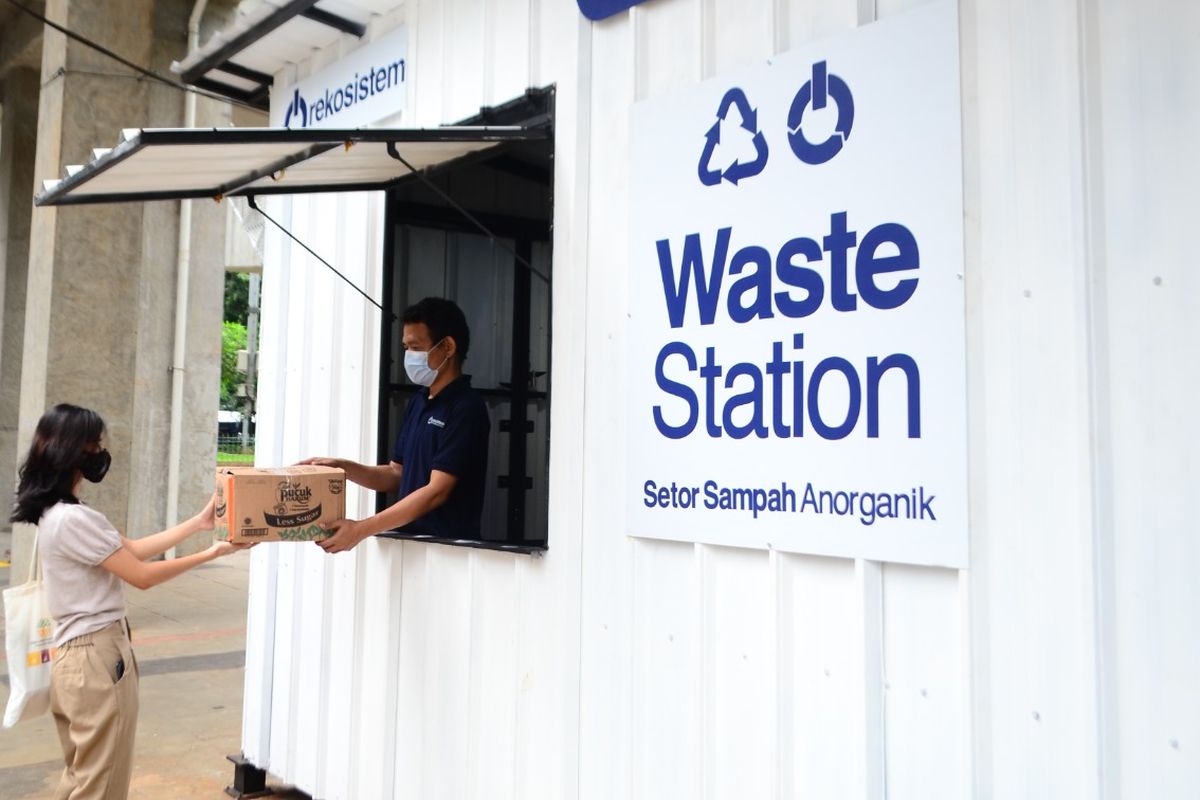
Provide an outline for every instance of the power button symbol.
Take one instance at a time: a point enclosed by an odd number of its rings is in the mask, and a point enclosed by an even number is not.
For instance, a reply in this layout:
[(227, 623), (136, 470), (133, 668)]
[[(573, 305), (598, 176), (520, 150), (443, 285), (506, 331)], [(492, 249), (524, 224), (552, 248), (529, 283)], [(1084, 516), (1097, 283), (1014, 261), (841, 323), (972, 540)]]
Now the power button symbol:
[[(853, 124), (854, 110), (853, 98), (847, 84), (837, 75), (827, 73), (826, 61), (813, 64), (811, 79), (803, 85), (794, 97), (787, 119), (788, 140), (792, 150), (801, 161), (815, 165), (824, 163), (836, 156), (849, 136)], [(803, 116), (810, 103), (814, 110), (824, 109), (828, 101), (832, 101), (838, 110), (835, 132), (822, 142), (813, 144), (804, 135), (802, 128)]]

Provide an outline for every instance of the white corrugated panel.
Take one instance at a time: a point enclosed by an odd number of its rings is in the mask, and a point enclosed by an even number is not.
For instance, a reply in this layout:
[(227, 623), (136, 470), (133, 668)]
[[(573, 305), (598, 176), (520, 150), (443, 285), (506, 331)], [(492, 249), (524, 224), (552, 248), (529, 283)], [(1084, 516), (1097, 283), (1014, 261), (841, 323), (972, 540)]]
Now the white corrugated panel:
[[(962, 572), (625, 537), (614, 465), (625, 464), (621, 392), (625, 341), (629, 105), (854, 26), (920, 2), (652, 0), (594, 26), (570, 3), (506, 0), (477, 3), (424, 1), (406, 7), (414, 67), (411, 124), (438, 125), (519, 93), (524, 84), (557, 84), (550, 550), (542, 559), (392, 541), (367, 542), (352, 555), (327, 558), (314, 547), (258, 547), (253, 559), (243, 743), (249, 759), (320, 797), (721, 798), (1195, 797), (1200, 786), (1200, 659), (1197, 537), (1183, 497), (1199, 482), (1195, 303), (1200, 293), (1188, 243), (1200, 165), (1191, 143), (1200, 140), (1200, 105), (1184, 102), (1200, 81), (1199, 10), (1167, 3), (976, 0), (959, 6), (963, 79), (971, 568)], [(378, 313), (278, 239), (267, 242), (260, 458), (279, 464), (321, 451), (373, 459)], [(373, 290), (379, 282), (379, 200), (313, 198), (275, 202), (286, 223)]]
[[(981, 6), (971, 34), (976, 39), (979, 76), (978, 134), (965, 156), (977, 164), (977, 195), (968, 187), (964, 209), (980, 220), (977, 240), (967, 246), (978, 297), (968, 335), (977, 339), (967, 362), (984, 366), (973, 402), (972, 444), (978, 468), (972, 489), (985, 510), (971, 543), (979, 545), (973, 585), (986, 596), (988, 609), (973, 620), (988, 649), (987, 716), (979, 719), (976, 734), (987, 740), (989, 779), (999, 796), (1096, 797), (1099, 779), (1091, 512), (1086, 254), (1084, 250), (1078, 11), (1070, 6), (1023, 2)], [(1026, 92), (1038, 99), (1033, 108), (1019, 96)]]
[(1122, 3), (1088, 14), (1093, 115), (1087, 122), (1100, 136), (1089, 144), (1101, 182), (1090, 191), (1093, 258), (1097, 261), (1093, 330), (1104, 359), (1098, 366), (1097, 433), (1112, 444), (1097, 474), (1100, 581), (1104, 599), (1101, 716), (1106, 719), (1105, 768), (1108, 789), (1122, 797), (1187, 797), (1200, 791), (1200, 641), (1194, 633), (1200, 611), (1200, 539), (1188, 498), (1200, 474), (1200, 429), (1194, 400), (1200, 392), (1200, 329), (1195, 312), (1200, 285), (1192, 241), (1200, 160), (1192, 144), (1200, 137), (1200, 106), (1188, 99), (1200, 76), (1200, 6), (1160, 2), (1151, 4)]
[[(252, 585), (248, 627), (247, 694), (262, 702), (244, 717), (244, 746), (247, 757), (320, 797), (347, 797), (357, 764), (350, 756), (361, 708), (377, 705), (373, 695), (363, 704), (354, 697), (364, 684), (358, 673), (371, 677), (376, 640), (360, 636), (366, 615), (361, 592), (372, 585), (372, 573), (360, 574), (369, 549), (332, 559), (314, 546), (256, 548), (252, 560)], [(268, 230), (264, 263), (263, 336), (259, 405), (262, 426), (255, 459), (261, 464), (289, 464), (311, 454), (373, 452), (380, 312), (326, 268), (272, 229)], [(273, 198), (265, 204), (270, 213), (372, 296), (379, 296), (382, 201), (377, 193)], [(368, 494), (351, 486), (346, 507), (360, 515), (369, 509)], [(355, 755), (372, 752), (372, 740), (354, 747)]]

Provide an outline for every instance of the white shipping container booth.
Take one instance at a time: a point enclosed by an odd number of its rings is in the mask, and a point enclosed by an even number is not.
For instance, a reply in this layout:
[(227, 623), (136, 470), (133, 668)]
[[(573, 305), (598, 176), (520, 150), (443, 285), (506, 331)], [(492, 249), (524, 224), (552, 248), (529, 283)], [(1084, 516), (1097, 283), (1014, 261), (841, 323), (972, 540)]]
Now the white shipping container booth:
[[(1200, 795), (1200, 539), (1189, 499), (1200, 481), (1198, 273), (1187, 237), (1200, 206), (1200, 5), (1180, 0), (590, 0), (440, 0), (298, 4), (360, 23), (347, 33), (272, 0), (182, 63), (184, 79), (253, 96), (255, 75), (270, 85), (271, 131), (201, 141), (146, 131), (51, 189), (44, 202), (164, 198), (188, 181), (193, 196), (246, 194), (297, 240), (267, 226), (256, 462), (270, 467), (317, 455), (386, 461), (406, 398), (396, 313), (429, 293), (457, 299), (473, 326), (468, 367), (492, 417), (484, 535), (470, 542), (381, 535), (334, 557), (311, 545), (265, 545), (252, 551), (242, 736), (243, 760), (318, 798), (1193, 798)], [(186, 143), (214, 147), (175, 171), (133, 167), (157, 144), (172, 159)], [(252, 178), (211, 190), (197, 177), (235, 163)], [(389, 499), (351, 489), (347, 514), (364, 518)]]

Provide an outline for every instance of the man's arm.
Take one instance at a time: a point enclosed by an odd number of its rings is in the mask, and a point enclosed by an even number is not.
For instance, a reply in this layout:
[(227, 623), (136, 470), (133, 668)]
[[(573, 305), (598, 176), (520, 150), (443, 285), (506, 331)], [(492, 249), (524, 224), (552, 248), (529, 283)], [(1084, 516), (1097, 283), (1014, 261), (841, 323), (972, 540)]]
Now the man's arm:
[(375, 515), (361, 521), (343, 520), (332, 523), (328, 528), (334, 535), (317, 543), (327, 552), (334, 553), (351, 549), (368, 536), (401, 527), (425, 515), (444, 504), (450, 496), (457, 483), (457, 478), (452, 474), (438, 470), (432, 470), (429, 483), (407, 495), (396, 503)]
[(394, 492), (399, 486), (403, 468), (400, 463), (393, 461), (383, 465), (366, 465), (346, 459), (319, 457), (305, 459), (298, 463), (302, 465), (313, 465), (326, 466), (343, 469), (348, 479), (365, 488), (380, 492)]

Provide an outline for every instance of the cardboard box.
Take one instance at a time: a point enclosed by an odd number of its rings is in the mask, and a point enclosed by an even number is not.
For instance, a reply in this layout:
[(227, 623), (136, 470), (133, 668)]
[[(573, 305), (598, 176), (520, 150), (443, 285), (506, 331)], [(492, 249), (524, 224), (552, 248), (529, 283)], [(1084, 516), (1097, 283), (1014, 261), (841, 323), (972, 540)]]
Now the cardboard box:
[(328, 538), (323, 526), (345, 517), (345, 475), (343, 470), (329, 467), (306, 465), (280, 468), (223, 467), (217, 468), (216, 483), (217, 498), (216, 517), (216, 532), (228, 541), (240, 543), (267, 541), (311, 541)]

